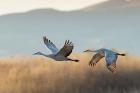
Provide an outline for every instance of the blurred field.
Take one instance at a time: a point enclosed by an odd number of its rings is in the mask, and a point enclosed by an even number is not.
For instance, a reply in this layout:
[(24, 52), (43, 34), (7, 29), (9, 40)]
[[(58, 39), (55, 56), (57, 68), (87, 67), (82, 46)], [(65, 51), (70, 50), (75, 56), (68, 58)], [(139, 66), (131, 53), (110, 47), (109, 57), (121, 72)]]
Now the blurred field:
[(114, 75), (106, 69), (105, 62), (101, 62), (97, 64), (95, 68), (92, 68), (88, 66), (88, 61), (89, 61), (92, 54), (82, 53), (80, 54), (72, 54), (71, 58), (79, 58), (80, 62), (79, 63), (69, 62), (58, 62), (51, 60), (51, 59), (40, 56), (16, 56), (5, 58), (1, 58), (0, 61), (0, 93), (140, 93), (140, 58), (138, 57), (131, 56), (123, 57), (119, 57), (118, 61), (117, 62), (117, 73), (118, 74)]

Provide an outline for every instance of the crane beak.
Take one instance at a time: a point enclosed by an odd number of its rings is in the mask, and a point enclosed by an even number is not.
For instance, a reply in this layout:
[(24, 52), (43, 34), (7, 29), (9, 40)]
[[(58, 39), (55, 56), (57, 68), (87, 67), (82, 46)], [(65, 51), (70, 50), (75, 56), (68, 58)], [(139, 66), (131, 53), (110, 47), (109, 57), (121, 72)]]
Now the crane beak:
[(33, 55), (37, 55), (39, 53), (33, 53), (35, 54), (31, 54)]
[(82, 52), (93, 52), (93, 51), (88, 49), (84, 51)]

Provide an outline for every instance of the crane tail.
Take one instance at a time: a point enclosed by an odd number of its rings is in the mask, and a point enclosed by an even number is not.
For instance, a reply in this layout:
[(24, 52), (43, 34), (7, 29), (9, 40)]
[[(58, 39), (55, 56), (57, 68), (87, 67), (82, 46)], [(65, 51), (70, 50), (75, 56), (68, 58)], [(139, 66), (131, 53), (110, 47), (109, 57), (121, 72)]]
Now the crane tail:
[(118, 55), (122, 56), (126, 56), (126, 54), (119, 54), (118, 52)]

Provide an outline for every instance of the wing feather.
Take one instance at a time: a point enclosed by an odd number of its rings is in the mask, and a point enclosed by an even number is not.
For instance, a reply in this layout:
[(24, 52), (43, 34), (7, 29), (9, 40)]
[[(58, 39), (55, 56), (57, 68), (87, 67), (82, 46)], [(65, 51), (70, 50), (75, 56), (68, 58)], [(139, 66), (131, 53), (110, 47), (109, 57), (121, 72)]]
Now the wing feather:
[(95, 66), (96, 64), (97, 63), (105, 56), (103, 55), (102, 54), (98, 52), (99, 53), (97, 53), (94, 55), (89, 63), (90, 66)]
[(64, 56), (65, 57), (69, 56), (72, 52), (73, 48), (74, 48), (73, 43), (68, 40), (66, 40), (64, 45), (57, 54), (58, 55)]
[(54, 54), (58, 53), (59, 49), (47, 38), (44, 36), (43, 39), (45, 45), (50, 49), (53, 54)]

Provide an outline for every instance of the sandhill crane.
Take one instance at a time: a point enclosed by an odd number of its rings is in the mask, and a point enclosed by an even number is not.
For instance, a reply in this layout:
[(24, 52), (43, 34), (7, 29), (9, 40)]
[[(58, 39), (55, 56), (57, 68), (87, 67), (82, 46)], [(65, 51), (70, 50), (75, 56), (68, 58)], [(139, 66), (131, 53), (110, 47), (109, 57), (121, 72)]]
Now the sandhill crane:
[(83, 52), (93, 52), (97, 53), (94, 55), (89, 63), (89, 65), (94, 67), (96, 64), (97, 63), (104, 57), (105, 57), (107, 69), (108, 68), (112, 73), (116, 73), (116, 63), (118, 56), (118, 55), (123, 56), (125, 56), (125, 54), (121, 54), (108, 49), (102, 48), (98, 50), (87, 50)]
[(72, 59), (67, 57), (72, 53), (73, 47), (74, 49), (73, 43), (68, 40), (66, 40), (64, 45), (63, 48), (60, 49), (60, 50), (49, 40), (47, 40), (49, 39), (44, 36), (43, 39), (44, 43), (47, 47), (47, 48), (51, 50), (52, 54), (47, 55), (43, 53), (39, 52), (33, 54), (36, 55), (43, 55), (43, 56), (51, 58), (57, 61), (70, 61), (79, 62), (79, 60), (77, 59)]

